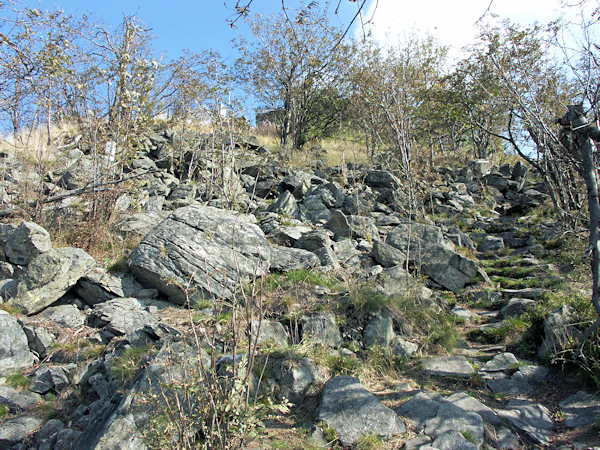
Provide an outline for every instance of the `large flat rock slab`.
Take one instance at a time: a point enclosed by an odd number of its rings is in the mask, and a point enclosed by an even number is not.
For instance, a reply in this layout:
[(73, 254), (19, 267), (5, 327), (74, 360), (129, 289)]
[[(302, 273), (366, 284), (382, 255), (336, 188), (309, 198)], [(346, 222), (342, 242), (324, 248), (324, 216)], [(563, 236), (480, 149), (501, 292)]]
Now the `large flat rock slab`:
[(253, 277), (268, 272), (271, 260), (271, 250), (262, 230), (254, 223), (254, 217), (202, 205), (191, 205), (176, 210), (147, 234), (129, 258), (129, 266), (137, 278), (162, 292), (173, 302), (181, 304), (186, 303), (186, 292), (197, 290), (199, 295), (204, 296), (230, 299), (239, 288)]
[(442, 356), (423, 360), (422, 363), (423, 367), (428, 375), (437, 376), (468, 378), (474, 374), (474, 369), (465, 357), (460, 355), (454, 355), (450, 356)]
[(345, 447), (353, 444), (363, 435), (371, 433), (388, 438), (395, 434), (404, 433), (405, 427), (394, 411), (379, 402), (376, 397), (372, 394), (355, 378), (348, 376), (339, 376), (329, 379), (325, 385), (317, 416), (317, 421), (323, 421), (337, 431), (341, 445)]
[(550, 411), (542, 405), (530, 400), (520, 399), (511, 399), (504, 410), (497, 410), (498, 415), (505, 419), (521, 434), (530, 442), (534, 444), (544, 446), (549, 444), (553, 431), (553, 423)]

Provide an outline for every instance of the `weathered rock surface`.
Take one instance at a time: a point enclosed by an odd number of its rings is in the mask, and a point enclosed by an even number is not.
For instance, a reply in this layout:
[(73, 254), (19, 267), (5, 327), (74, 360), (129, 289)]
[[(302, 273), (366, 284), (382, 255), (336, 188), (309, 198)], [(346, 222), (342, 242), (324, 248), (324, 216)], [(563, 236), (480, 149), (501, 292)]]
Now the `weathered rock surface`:
[(474, 369), (464, 356), (458, 355), (452, 356), (444, 356), (426, 359), (422, 361), (422, 363), (426, 373), (433, 376), (441, 376), (465, 378), (471, 377), (474, 373)]
[(198, 289), (200, 295), (231, 298), (238, 289), (253, 276), (263, 274), (269, 269), (271, 258), (271, 249), (262, 231), (249, 217), (208, 206), (193, 205), (176, 210), (162, 222), (148, 233), (129, 258), (129, 266), (136, 277), (165, 294), (171, 301), (181, 304), (186, 302), (185, 288)]
[(19, 307), (27, 314), (34, 314), (49, 306), (64, 295), (77, 281), (95, 266), (95, 260), (83, 250), (76, 248), (65, 247), (50, 250), (38, 256), (30, 262), (24, 275), (18, 284), (16, 294), (10, 303)]
[(7, 240), (5, 249), (6, 255), (11, 263), (21, 265), (27, 264), (39, 255), (50, 250), (52, 246), (49, 233), (42, 227), (32, 222), (24, 222), (17, 227)]
[(565, 425), (570, 428), (574, 428), (595, 423), (600, 417), (600, 399), (593, 395), (587, 393), (583, 391), (579, 391), (560, 402), (559, 406), (565, 413)]
[(0, 349), (0, 374), (7, 375), (11, 372), (28, 368), (34, 363), (36, 358), (29, 350), (27, 337), (21, 326), (15, 318), (4, 311), (0, 311)]
[(550, 412), (547, 408), (542, 405), (529, 400), (521, 399), (513, 399), (509, 401), (504, 410), (496, 410), (499, 416), (509, 421), (511, 425), (531, 443), (544, 446), (548, 444), (553, 433), (553, 424)]
[(342, 344), (342, 338), (338, 327), (335, 321), (335, 317), (332, 313), (323, 315), (308, 317), (306, 316), (302, 317), (302, 333), (303, 339), (311, 340), (316, 343), (325, 345), (336, 348)]
[(337, 431), (341, 445), (346, 446), (352, 445), (363, 435), (370, 433), (388, 438), (395, 434), (403, 433), (405, 428), (402, 422), (392, 410), (379, 402), (357, 379), (347, 376), (340, 376), (329, 379), (325, 385), (317, 414), (317, 421), (323, 421)]
[(10, 419), (2, 423), (0, 427), (0, 448), (10, 448), (11, 446), (23, 441), (31, 435), (42, 425), (43, 421), (37, 417), (28, 415)]
[(107, 302), (96, 305), (88, 317), (88, 322), (90, 326), (99, 327), (103, 327), (105, 331), (109, 332), (116, 336), (120, 336), (130, 334), (142, 329), (147, 326), (157, 325), (158, 321), (158, 316), (147, 311), (136, 298), (117, 298)]
[(272, 256), (271, 263), (271, 270), (284, 272), (288, 272), (294, 270), (306, 270), (318, 267), (320, 266), (321, 262), (318, 256), (314, 253), (307, 250), (278, 246), (272, 246), (271, 249)]

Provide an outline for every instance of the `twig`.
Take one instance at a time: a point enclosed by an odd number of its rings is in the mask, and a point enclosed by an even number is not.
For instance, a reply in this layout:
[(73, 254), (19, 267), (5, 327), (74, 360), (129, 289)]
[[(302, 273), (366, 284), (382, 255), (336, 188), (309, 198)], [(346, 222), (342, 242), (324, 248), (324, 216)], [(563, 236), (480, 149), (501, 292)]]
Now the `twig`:
[(105, 188), (109, 186), (118, 184), (128, 180), (140, 177), (145, 175), (154, 173), (158, 171), (157, 169), (153, 169), (148, 171), (111, 181), (84, 186), (84, 187), (70, 191), (66, 193), (47, 198), (41, 203), (51, 203), (59, 201), (65, 198), (95, 191), (101, 191)]

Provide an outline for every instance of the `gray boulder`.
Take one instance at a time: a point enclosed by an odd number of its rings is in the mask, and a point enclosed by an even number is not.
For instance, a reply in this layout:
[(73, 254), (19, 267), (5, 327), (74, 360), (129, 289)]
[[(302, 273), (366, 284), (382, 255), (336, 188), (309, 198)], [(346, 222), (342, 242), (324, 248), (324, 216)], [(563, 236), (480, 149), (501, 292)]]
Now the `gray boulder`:
[(379, 188), (397, 189), (403, 186), (401, 182), (396, 176), (389, 172), (380, 170), (372, 170), (367, 173), (365, 180), (365, 184), (370, 187)]
[(271, 248), (272, 253), (271, 266), (271, 270), (283, 272), (288, 272), (292, 270), (303, 270), (312, 269), (320, 266), (321, 262), (318, 256), (314, 253), (307, 250), (296, 248), (291, 248), (274, 245)]
[(505, 419), (521, 434), (530, 442), (534, 444), (544, 446), (549, 444), (553, 431), (553, 423), (550, 411), (542, 405), (530, 400), (520, 399), (513, 399), (509, 401), (504, 410), (497, 410), (498, 415)]
[(140, 244), (129, 257), (129, 266), (136, 277), (165, 294), (171, 301), (181, 304), (186, 303), (186, 291), (198, 289), (198, 294), (217, 297), (232, 298), (235, 292), (253, 277), (268, 272), (271, 259), (271, 249), (262, 231), (254, 222), (253, 217), (242, 215), (208, 206), (194, 205), (176, 210), (155, 228), (147, 234)]
[(116, 298), (107, 302), (96, 305), (88, 317), (88, 325), (99, 328), (104, 327), (106, 331), (115, 336), (119, 336), (131, 334), (143, 329), (147, 326), (152, 326), (157, 324), (159, 320), (158, 316), (149, 312), (136, 298)]
[(548, 357), (552, 357), (561, 351), (574, 345), (579, 339), (581, 332), (576, 325), (577, 321), (575, 312), (570, 305), (564, 305), (548, 314), (544, 320), (544, 340), (538, 351), (537, 356), (542, 359)]
[(299, 359), (285, 359), (274, 360), (271, 364), (275, 378), (277, 381), (277, 389), (276, 394), (279, 399), (286, 399), (295, 404), (300, 404), (311, 387), (315, 383), (324, 381), (318, 367), (312, 359), (304, 357)]
[(143, 238), (150, 230), (156, 226), (165, 218), (166, 214), (164, 213), (152, 211), (136, 213), (130, 216), (126, 216), (118, 221), (113, 225), (113, 229), (123, 238)]
[(288, 344), (288, 336), (286, 330), (280, 322), (265, 320), (259, 321), (254, 319), (251, 323), (251, 334), (253, 341), (259, 345), (270, 341), (276, 345), (280, 346), (284, 346)]
[(10, 303), (21, 308), (27, 314), (34, 314), (49, 306), (60, 298), (83, 276), (95, 266), (95, 260), (82, 249), (67, 247), (50, 250), (38, 256), (29, 263), (24, 275), (18, 284), (16, 294)]
[(502, 237), (494, 236), (486, 236), (481, 242), (478, 246), (478, 251), (485, 253), (490, 252), (495, 252), (499, 250), (504, 249), (505, 247), (504, 241)]
[(376, 345), (388, 347), (394, 338), (393, 321), (389, 316), (377, 315), (366, 326), (364, 332), (364, 344), (366, 348)]
[(325, 385), (317, 413), (316, 421), (323, 421), (336, 430), (342, 446), (351, 446), (362, 436), (370, 433), (387, 438), (405, 431), (405, 427), (394, 411), (380, 403), (357, 379), (349, 376), (339, 376), (329, 379)]
[(537, 302), (534, 300), (523, 298), (511, 298), (507, 304), (500, 309), (498, 316), (500, 318), (508, 318), (521, 316), (524, 313), (534, 308)]
[(499, 425), (501, 421), (497, 414), (490, 408), (475, 398), (469, 395), (465, 392), (460, 391), (453, 394), (446, 398), (447, 401), (464, 410), (474, 412), (481, 416), (484, 421), (489, 424), (495, 426)]
[(478, 274), (479, 268), (476, 262), (454, 251), (451, 243), (445, 240), (440, 228), (433, 226), (410, 222), (395, 227), (387, 236), (386, 243), (400, 250), (414, 264), (421, 267), (422, 272), (446, 289), (458, 292)]
[(338, 327), (335, 321), (335, 316), (332, 314), (326, 314), (317, 316), (309, 317), (306, 316), (302, 317), (302, 338), (321, 344), (336, 348), (342, 345), (342, 338)]
[(12, 413), (15, 413), (34, 408), (38, 403), (42, 401), (42, 397), (40, 395), (33, 392), (17, 390), (11, 387), (0, 385), (0, 405), (6, 405)]
[(425, 433), (436, 438), (448, 432), (457, 431), (461, 433), (469, 433), (477, 446), (482, 445), (485, 431), (482, 418), (479, 414), (465, 410), (451, 403), (446, 402), (442, 402), (436, 413), (435, 417), (428, 420), (425, 425)]
[(291, 217), (297, 218), (300, 214), (298, 205), (294, 196), (288, 191), (284, 191), (267, 209), (267, 212), (273, 212)]
[(87, 304), (91, 306), (102, 303), (117, 297), (127, 297), (134, 296), (142, 290), (142, 286), (132, 277), (127, 275), (115, 274), (107, 273), (104, 269), (97, 267), (88, 273), (79, 280), (75, 286), (74, 289), (78, 296)]
[(29, 368), (34, 363), (36, 359), (29, 349), (27, 337), (21, 326), (15, 318), (4, 311), (0, 311), (0, 330), (3, 330), (0, 334), (0, 375)]
[(92, 159), (89, 157), (81, 157), (72, 164), (63, 174), (59, 183), (61, 185), (67, 189), (70, 190), (81, 188), (85, 186), (91, 182), (94, 172), (94, 165)]
[(559, 406), (565, 413), (565, 425), (570, 428), (574, 428), (589, 425), (595, 423), (600, 417), (600, 399), (593, 395), (587, 393), (583, 391), (579, 391), (560, 402)]
[(60, 306), (50, 307), (41, 312), (40, 316), (57, 324), (69, 328), (77, 328), (81, 326), (85, 323), (86, 317), (75, 305), (58, 305)]
[(7, 449), (16, 444), (22, 442), (34, 433), (44, 423), (39, 417), (27, 415), (11, 419), (4, 421), (0, 427), (0, 448), (4, 448)]
[(23, 265), (27, 264), (39, 255), (50, 250), (52, 246), (49, 233), (42, 227), (32, 222), (27, 222), (23, 221), (14, 231), (7, 240), (5, 251), (9, 261), (14, 264)]

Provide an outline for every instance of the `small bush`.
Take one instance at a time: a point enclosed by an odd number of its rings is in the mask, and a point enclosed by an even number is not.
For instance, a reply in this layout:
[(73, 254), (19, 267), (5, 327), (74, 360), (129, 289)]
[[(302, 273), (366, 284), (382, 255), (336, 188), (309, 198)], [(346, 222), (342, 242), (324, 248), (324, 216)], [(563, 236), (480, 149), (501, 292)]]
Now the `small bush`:
[(384, 441), (382, 437), (373, 433), (368, 433), (363, 435), (357, 440), (356, 445), (357, 450), (377, 450), (383, 448), (384, 444)]
[(111, 372), (114, 377), (121, 380), (123, 382), (129, 382), (136, 376), (140, 369), (142, 361), (148, 357), (148, 355), (155, 349), (150, 345), (139, 347), (131, 347), (127, 349), (120, 355), (113, 360), (111, 368)]

